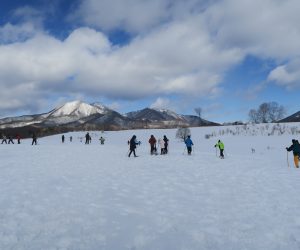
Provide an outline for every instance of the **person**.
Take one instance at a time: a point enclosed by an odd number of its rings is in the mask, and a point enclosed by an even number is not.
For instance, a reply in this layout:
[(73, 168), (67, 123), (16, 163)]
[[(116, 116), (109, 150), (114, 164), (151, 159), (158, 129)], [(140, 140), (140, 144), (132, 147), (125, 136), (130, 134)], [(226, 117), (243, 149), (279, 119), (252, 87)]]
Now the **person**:
[(62, 142), (63, 144), (65, 140), (65, 136), (63, 135), (62, 135)]
[(16, 135), (17, 143), (20, 144), (21, 143), (20, 140), (21, 140), (21, 136), (18, 134)]
[(70, 138), (70, 142), (72, 142), (72, 136), (70, 136), (69, 140)]
[(132, 152), (134, 155), (134, 157), (137, 157), (135, 150), (136, 149), (136, 145), (137, 145), (139, 144), (136, 139), (136, 135), (133, 135), (129, 142), (130, 150), (128, 157), (132, 156), (131, 155)]
[(89, 144), (90, 142), (90, 136), (88, 131), (87, 134), (85, 136), (86, 139), (85, 144)]
[(293, 151), (294, 159), (294, 163), (296, 168), (299, 168), (299, 164), (300, 150), (300, 145), (298, 141), (298, 140), (293, 139), (292, 141), (292, 145), (290, 147), (286, 147), (286, 149), (288, 152)]
[(14, 144), (13, 140), (11, 135), (9, 135), (8, 137), (9, 141), (8, 139), (8, 144), (10, 144), (10, 143)]
[(187, 148), (188, 155), (191, 155), (192, 150), (192, 146), (194, 145), (190, 137), (190, 135), (188, 135), (186, 141), (185, 139), (185, 143)]
[(101, 145), (104, 145), (105, 140), (106, 139), (101, 136), (99, 140), (100, 140)]
[(156, 152), (156, 138), (152, 135), (151, 134), (149, 141), (148, 141), (150, 145), (150, 151), (151, 155), (155, 154)]
[(167, 154), (168, 152), (168, 144), (169, 140), (166, 136), (165, 134), (163, 138), (164, 144), (164, 154)]
[(37, 137), (35, 133), (33, 131), (32, 138), (32, 146), (33, 144), (37, 145)]
[(161, 150), (161, 155), (165, 154), (164, 153), (164, 142), (160, 137), (158, 140), (158, 144)]
[(2, 137), (2, 143), (1, 143), (2, 145), (5, 141), (5, 144), (7, 144), (7, 139), (6, 135), (3, 134)]
[(217, 147), (218, 147), (220, 151), (220, 158), (223, 159), (224, 159), (224, 143), (220, 140), (218, 140), (218, 143), (214, 146)]

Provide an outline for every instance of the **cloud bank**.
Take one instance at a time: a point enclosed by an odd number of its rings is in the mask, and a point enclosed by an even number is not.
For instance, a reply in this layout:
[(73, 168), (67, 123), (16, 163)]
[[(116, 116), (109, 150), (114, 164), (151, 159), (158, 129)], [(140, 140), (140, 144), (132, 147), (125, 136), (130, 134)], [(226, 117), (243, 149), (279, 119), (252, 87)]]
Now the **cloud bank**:
[[(55, 95), (65, 96), (69, 95), (102, 96), (113, 99), (132, 100), (150, 96), (183, 95), (190, 97), (217, 96), (224, 86), (223, 80), (228, 70), (242, 62), (246, 56), (250, 55), (263, 59), (270, 59), (277, 62), (277, 66), (270, 72), (268, 80), (288, 88), (296, 86), (300, 79), (299, 61), (300, 55), (300, 15), (300, 2), (295, 0), (280, 1), (274, 0), (239, 0), (212, 1), (190, 0), (156, 0), (152, 1), (132, 0), (124, 2), (120, 0), (108, 1), (85, 0), (80, 3), (74, 13), (68, 15), (68, 19), (80, 26), (72, 30), (66, 38), (62, 40), (50, 34), (44, 26), (40, 24), (43, 20), (38, 12), (28, 8), (16, 10), (14, 14), (26, 16), (22, 22), (15, 24), (7, 23), (0, 27), (0, 110), (33, 109), (36, 103), (41, 103)], [(113, 45), (109, 39), (109, 32), (114, 30), (123, 30), (131, 34), (132, 39), (124, 46)]]

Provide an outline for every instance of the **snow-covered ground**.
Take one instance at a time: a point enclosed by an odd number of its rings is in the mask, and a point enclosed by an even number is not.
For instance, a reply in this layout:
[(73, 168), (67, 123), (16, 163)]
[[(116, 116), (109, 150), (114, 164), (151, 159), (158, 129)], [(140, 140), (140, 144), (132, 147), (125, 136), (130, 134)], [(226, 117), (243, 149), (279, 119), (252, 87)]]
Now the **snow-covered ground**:
[[(292, 153), (288, 153), (290, 166), (288, 169), (287, 153), (285, 147), (291, 144), (292, 135), (272, 136), (232, 136), (214, 137), (206, 140), (203, 136), (219, 128), (194, 128), (191, 135), (195, 145), (192, 156), (186, 155), (183, 143), (175, 138), (176, 130), (146, 130), (111, 132), (92, 132), (92, 145), (85, 145), (78, 137), (84, 137), (84, 133), (66, 133), (66, 142), (62, 144), (60, 135), (40, 139), (37, 146), (31, 146), (31, 140), (23, 140), (21, 145), (0, 145), (0, 249), (61, 250), (65, 249), (76, 250), (123, 249), (136, 250), (140, 249), (155, 250), (197, 249), (226, 250), (296, 250), (300, 249), (300, 170), (293, 167)], [(169, 154), (153, 156), (149, 155), (149, 146), (147, 142), (152, 133), (157, 139), (165, 134), (170, 140)], [(134, 133), (142, 143), (137, 150), (138, 158), (127, 158), (128, 148), (127, 142)], [(225, 160), (216, 157), (214, 145), (219, 138), (225, 143)], [(105, 145), (100, 145), (99, 136), (106, 137)], [(255, 148), (255, 153), (251, 154), (251, 148)], [(73, 142), (68, 141), (72, 134)]]

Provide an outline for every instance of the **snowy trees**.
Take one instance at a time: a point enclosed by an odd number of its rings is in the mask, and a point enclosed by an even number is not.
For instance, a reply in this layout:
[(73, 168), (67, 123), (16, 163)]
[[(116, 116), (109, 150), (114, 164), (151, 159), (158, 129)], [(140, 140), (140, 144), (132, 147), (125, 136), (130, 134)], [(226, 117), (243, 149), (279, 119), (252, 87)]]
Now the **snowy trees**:
[(262, 103), (257, 110), (253, 109), (250, 110), (248, 115), (249, 117), (250, 122), (257, 123), (263, 123), (274, 122), (279, 120), (282, 119), (285, 113), (285, 108), (277, 103), (275, 102), (270, 102), (268, 103)]
[(178, 128), (177, 132), (176, 133), (176, 138), (178, 138), (184, 140), (186, 139), (188, 135), (191, 135), (191, 132), (189, 128), (185, 127), (183, 128)]

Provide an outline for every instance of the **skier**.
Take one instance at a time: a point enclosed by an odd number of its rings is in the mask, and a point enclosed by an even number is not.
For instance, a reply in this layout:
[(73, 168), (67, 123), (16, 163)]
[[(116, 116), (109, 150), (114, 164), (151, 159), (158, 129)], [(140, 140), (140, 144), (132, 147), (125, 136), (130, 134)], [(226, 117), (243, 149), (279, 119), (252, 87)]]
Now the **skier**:
[(62, 135), (62, 142), (63, 144), (65, 140), (65, 136), (63, 135)]
[(2, 134), (2, 143), (1, 143), (2, 145), (5, 141), (5, 144), (7, 144), (7, 139), (6, 135)]
[(130, 151), (128, 156), (129, 158), (132, 152), (134, 155), (134, 157), (137, 157), (135, 150), (136, 149), (136, 145), (139, 145), (140, 143), (141, 142), (137, 142), (136, 137), (137, 136), (133, 135), (129, 142), (130, 147)]
[(69, 139), (70, 141), (71, 143), (72, 141), (72, 137), (71, 135)]
[(8, 144), (10, 144), (10, 143), (14, 144), (13, 140), (11, 135), (9, 135), (8, 137), (9, 141), (8, 139)]
[(33, 144), (37, 145), (37, 137), (35, 133), (33, 131), (32, 138), (32, 146)]
[(151, 155), (156, 154), (156, 139), (152, 134), (149, 140), (150, 147), (150, 151)]
[(100, 140), (101, 145), (104, 145), (105, 140), (106, 139), (101, 136), (99, 140)]
[(298, 168), (299, 168), (299, 164), (300, 150), (300, 146), (298, 140), (293, 139), (292, 141), (292, 145), (290, 147), (286, 147), (286, 149), (289, 153), (289, 151), (293, 151), (294, 159), (295, 167)]
[(89, 144), (90, 142), (90, 136), (88, 131), (87, 134), (85, 136), (86, 139), (85, 144)]
[(220, 151), (220, 158), (223, 159), (224, 159), (224, 152), (223, 154), (224, 150), (224, 145), (222, 141), (220, 140), (218, 140), (218, 143), (213, 147), (218, 147)]
[(164, 144), (164, 154), (167, 154), (168, 152), (168, 144), (169, 140), (166, 136), (165, 134), (163, 138)]
[(187, 148), (188, 155), (191, 155), (192, 150), (192, 146), (194, 145), (190, 137), (190, 135), (188, 135), (186, 141), (185, 139), (185, 143)]

